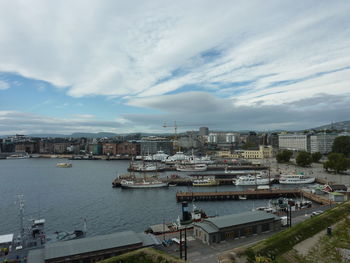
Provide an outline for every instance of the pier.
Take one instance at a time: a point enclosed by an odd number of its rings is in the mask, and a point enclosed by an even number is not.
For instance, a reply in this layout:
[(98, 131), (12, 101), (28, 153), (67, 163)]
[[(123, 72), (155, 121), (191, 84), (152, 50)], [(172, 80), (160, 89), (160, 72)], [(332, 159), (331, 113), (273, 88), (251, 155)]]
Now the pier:
[(333, 202), (321, 196), (317, 195), (298, 189), (273, 189), (269, 190), (254, 190), (236, 191), (214, 192), (177, 192), (176, 197), (177, 202), (188, 201), (221, 201), (230, 200), (253, 199), (266, 199), (283, 197), (292, 198), (303, 196), (319, 204), (324, 205), (333, 204)]

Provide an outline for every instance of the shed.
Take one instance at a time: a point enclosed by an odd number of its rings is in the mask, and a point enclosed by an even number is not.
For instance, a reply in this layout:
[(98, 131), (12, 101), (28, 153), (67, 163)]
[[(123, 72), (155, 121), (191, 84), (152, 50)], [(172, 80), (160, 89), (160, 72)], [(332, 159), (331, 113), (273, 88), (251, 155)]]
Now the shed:
[(0, 248), (9, 248), (9, 247), (12, 243), (13, 242), (13, 238), (14, 234), (7, 234), (5, 235), (0, 235)]
[(331, 193), (327, 193), (329, 194), (329, 198), (331, 201), (338, 202), (343, 202), (347, 200), (346, 194), (345, 196), (344, 194), (337, 192), (329, 192)]

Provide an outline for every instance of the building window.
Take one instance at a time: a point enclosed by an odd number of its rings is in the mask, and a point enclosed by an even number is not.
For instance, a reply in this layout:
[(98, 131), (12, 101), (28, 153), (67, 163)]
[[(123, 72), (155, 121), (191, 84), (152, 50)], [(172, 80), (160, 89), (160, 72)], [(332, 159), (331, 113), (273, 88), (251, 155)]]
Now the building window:
[(265, 232), (270, 230), (270, 224), (268, 223), (264, 224), (262, 224), (262, 232)]

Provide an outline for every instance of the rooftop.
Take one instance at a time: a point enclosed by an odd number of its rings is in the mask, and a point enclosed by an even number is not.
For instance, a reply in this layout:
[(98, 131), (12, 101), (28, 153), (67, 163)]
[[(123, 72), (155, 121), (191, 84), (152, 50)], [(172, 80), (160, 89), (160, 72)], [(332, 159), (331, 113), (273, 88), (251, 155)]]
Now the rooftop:
[(15, 234), (7, 234), (5, 235), (0, 235), (0, 244), (11, 243), (13, 240), (13, 235)]
[(280, 218), (279, 217), (275, 215), (261, 211), (250, 211), (242, 213), (216, 217), (204, 220), (204, 222), (210, 222), (218, 228), (224, 228), (234, 226), (260, 221), (272, 219), (276, 220)]

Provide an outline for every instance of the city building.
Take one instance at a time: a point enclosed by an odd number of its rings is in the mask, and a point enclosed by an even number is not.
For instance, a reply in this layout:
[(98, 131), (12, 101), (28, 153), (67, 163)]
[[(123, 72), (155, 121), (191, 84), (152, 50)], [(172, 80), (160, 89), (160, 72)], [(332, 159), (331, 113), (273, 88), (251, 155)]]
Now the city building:
[(318, 152), (319, 152), (322, 154), (327, 154), (331, 152), (332, 150), (333, 143), (335, 139), (338, 135), (337, 134), (333, 134), (322, 133), (318, 134), (312, 135), (310, 137), (310, 149), (311, 153)]
[(19, 143), (16, 143), (15, 146), (15, 152), (20, 152), (33, 153), (37, 153), (38, 151), (38, 144), (34, 142), (23, 142)]
[(117, 144), (115, 143), (103, 143), (102, 146), (102, 154), (105, 155), (116, 155), (117, 153)]
[(80, 262), (89, 263), (93, 263), (134, 250), (146, 247), (150, 247), (160, 245), (160, 242), (152, 235), (141, 233), (136, 233), (132, 231), (127, 231), (106, 235), (92, 237), (60, 242), (50, 243), (46, 244), (44, 248), (40, 249), (30, 250), (27, 259), (27, 263), (75, 263)]
[(89, 144), (88, 147), (88, 151), (89, 155), (90, 153), (94, 155), (101, 155), (102, 153), (102, 144), (99, 144), (95, 143), (93, 144)]
[(246, 150), (242, 153), (242, 157), (246, 159), (257, 159), (272, 158), (273, 156), (273, 150), (272, 146), (270, 146), (260, 145), (258, 150)]
[(222, 216), (206, 219), (203, 222), (194, 224), (194, 237), (206, 244), (210, 245), (214, 243), (219, 243), (222, 241), (235, 239), (260, 234), (266, 232), (279, 230), (281, 226), (281, 219), (276, 215), (262, 211), (250, 211), (248, 212)]
[(207, 127), (200, 127), (199, 131), (199, 135), (201, 136), (205, 136), (209, 135), (209, 128)]
[(154, 154), (161, 150), (165, 153), (169, 155), (172, 155), (174, 146), (173, 147), (173, 142), (165, 139), (155, 138), (146, 138), (140, 141), (141, 155)]
[(135, 156), (140, 154), (140, 143), (132, 142), (122, 142), (117, 145), (117, 154), (124, 155), (128, 155)]
[(306, 134), (279, 134), (279, 149), (286, 149), (294, 151), (310, 151), (310, 135)]

